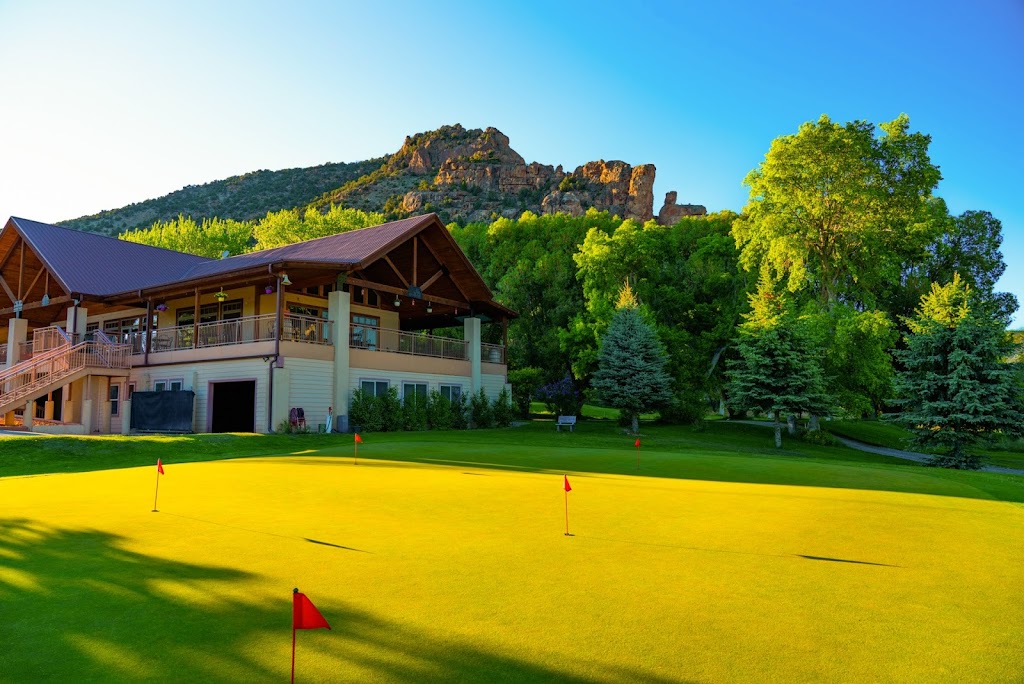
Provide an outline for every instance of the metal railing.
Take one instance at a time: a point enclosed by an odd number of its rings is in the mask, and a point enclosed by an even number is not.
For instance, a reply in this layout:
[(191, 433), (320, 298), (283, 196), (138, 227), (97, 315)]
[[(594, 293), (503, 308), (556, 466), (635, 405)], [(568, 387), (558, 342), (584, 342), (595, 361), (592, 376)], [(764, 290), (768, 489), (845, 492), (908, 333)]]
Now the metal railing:
[(441, 337), (421, 333), (361, 325), (351, 327), (350, 348), (415, 355), (458, 360), (469, 360), (468, 341)]
[(505, 347), (501, 345), (485, 343), (481, 343), (481, 361), (486, 362), (500, 364), (505, 364)]
[(25, 361), (35, 356), (33, 348), (33, 341), (19, 342), (19, 354), (18, 358), (19, 362)]
[(44, 352), (29, 363), (21, 363), (0, 373), (0, 407), (7, 409), (23, 401), (32, 400), (36, 393), (87, 367), (122, 369), (131, 369), (131, 349), (129, 345), (112, 344), (102, 341), (89, 341)]
[(282, 340), (303, 342), (312, 344), (327, 345), (331, 344), (331, 322), (322, 318), (289, 314), (283, 314), (282, 319)]
[(34, 330), (31, 344), (33, 354), (37, 355), (43, 352), (58, 348), (66, 345), (70, 345), (72, 341), (70, 337), (59, 325)]
[[(274, 340), (276, 316), (271, 314), (201, 324), (197, 327), (188, 325), (156, 329), (151, 335), (150, 352), (159, 352), (233, 345)], [(141, 354), (146, 350), (145, 331), (132, 333), (128, 342), (134, 353)]]

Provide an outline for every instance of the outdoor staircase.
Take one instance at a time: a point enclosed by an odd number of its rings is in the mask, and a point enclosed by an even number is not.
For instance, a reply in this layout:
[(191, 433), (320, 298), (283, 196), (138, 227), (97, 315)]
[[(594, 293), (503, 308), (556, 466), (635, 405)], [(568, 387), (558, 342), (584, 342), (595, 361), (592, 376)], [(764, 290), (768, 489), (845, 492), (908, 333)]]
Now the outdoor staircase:
[(60, 331), (63, 338), (51, 348), (11, 367), (0, 371), (0, 415), (4, 415), (59, 388), (87, 375), (127, 375), (131, 365), (131, 345), (115, 344), (100, 332), (95, 339), (74, 344)]

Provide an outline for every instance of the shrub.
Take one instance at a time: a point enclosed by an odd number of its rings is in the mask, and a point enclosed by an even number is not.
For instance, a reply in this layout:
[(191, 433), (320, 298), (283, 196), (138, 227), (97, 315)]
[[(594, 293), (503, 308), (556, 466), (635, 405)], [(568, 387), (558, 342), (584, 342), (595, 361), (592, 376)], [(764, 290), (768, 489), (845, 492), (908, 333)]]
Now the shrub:
[(473, 394), (470, 400), (470, 411), (473, 423), (476, 428), (488, 428), (493, 426), (493, 412), (489, 401), (482, 387), (477, 393)]
[(543, 383), (543, 370), (533, 367), (528, 367), (508, 372), (508, 380), (512, 387), (512, 399), (518, 416), (525, 418), (529, 417), (530, 403)]
[(403, 415), (403, 425), (405, 430), (410, 431), (421, 431), (427, 429), (427, 400), (421, 397), (414, 395), (409, 395), (404, 398), (402, 407)]
[(384, 430), (384, 424), (381, 412), (380, 401), (372, 395), (367, 393), (360, 389), (354, 392), (350, 406), (349, 413), (350, 424), (357, 427), (365, 432), (375, 432)]
[(389, 387), (385, 394), (377, 398), (380, 406), (380, 413), (384, 431), (401, 431), (403, 428), (403, 416), (402, 405), (398, 395), (398, 391), (396, 387)]
[(570, 376), (566, 375), (563, 379), (540, 387), (536, 393), (537, 399), (544, 402), (549, 410), (559, 416), (563, 415), (572, 416), (577, 415), (580, 404), (580, 394)]
[(511, 396), (507, 388), (503, 388), (494, 403), (492, 411), (494, 423), (499, 427), (506, 427), (510, 426), (515, 415), (515, 410), (512, 404)]
[(454, 429), (468, 429), (467, 404), (466, 398), (464, 394), (460, 394), (457, 399), (450, 401), (450, 407), (451, 411), (450, 416), (450, 426)]
[(430, 429), (435, 430), (449, 430), (452, 426), (452, 419), (451, 414), (452, 410), (450, 401), (436, 390), (432, 390), (429, 395), (425, 411), (427, 423)]

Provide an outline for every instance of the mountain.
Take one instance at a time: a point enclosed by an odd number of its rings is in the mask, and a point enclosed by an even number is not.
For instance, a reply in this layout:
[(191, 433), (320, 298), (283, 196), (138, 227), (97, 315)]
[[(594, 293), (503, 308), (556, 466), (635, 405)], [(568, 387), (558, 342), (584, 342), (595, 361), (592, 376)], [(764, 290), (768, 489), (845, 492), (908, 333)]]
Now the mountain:
[[(528, 210), (538, 214), (561, 212), (579, 215), (592, 207), (643, 222), (653, 217), (653, 187), (656, 170), (653, 164), (630, 165), (622, 161), (591, 161), (567, 173), (563, 168), (526, 161), (510, 147), (509, 138), (495, 128), (467, 129), (458, 124), (407, 137), (399, 151), (385, 157), (348, 164), (327, 164), (311, 168), (256, 172), (179, 190), (163, 197), (60, 223), (65, 226), (111, 235), (189, 214), (195, 219), (218, 217), (242, 220), (261, 218), (269, 211), (298, 207), (325, 212), (332, 204), (385, 213), (389, 219), (436, 211), (445, 222), (491, 221), (496, 216), (515, 217)], [(669, 192), (657, 218), (663, 224), (672, 224), (681, 216), (707, 213), (702, 205), (676, 205), (676, 192)]]
[(262, 218), (267, 212), (303, 206), (323, 193), (363, 176), (380, 167), (387, 157), (352, 163), (329, 163), (318, 166), (274, 171), (260, 170), (200, 185), (190, 185), (162, 197), (131, 204), (118, 209), (107, 210), (96, 214), (59, 222), (62, 226), (109, 235), (116, 235), (130, 229), (147, 228), (157, 221), (169, 221), (181, 214), (190, 215), (197, 220), (215, 217), (245, 220)]

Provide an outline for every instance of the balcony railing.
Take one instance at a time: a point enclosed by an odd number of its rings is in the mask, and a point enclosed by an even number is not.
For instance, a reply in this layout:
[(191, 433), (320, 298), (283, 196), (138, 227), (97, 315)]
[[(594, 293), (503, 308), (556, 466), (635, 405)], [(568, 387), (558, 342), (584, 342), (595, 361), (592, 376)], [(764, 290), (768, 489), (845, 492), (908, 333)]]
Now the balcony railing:
[[(276, 315), (269, 314), (203, 324), (196, 327), (189, 325), (158, 329), (151, 333), (150, 353), (274, 341), (276, 329)], [(372, 326), (352, 325), (349, 344), (351, 348), (457, 360), (469, 360), (469, 344), (463, 340)], [(316, 317), (284, 314), (281, 321), (281, 340), (318, 345), (332, 345), (332, 321)], [(146, 349), (145, 332), (134, 332), (112, 340), (128, 344), (134, 354), (142, 354)], [(481, 348), (481, 361), (494, 363), (505, 363), (505, 349), (501, 345), (483, 344)]]
[(378, 327), (357, 325), (351, 328), (350, 348), (424, 356), (457, 360), (469, 360), (468, 341)]
[(485, 343), (481, 343), (481, 361), (490, 363), (505, 364), (505, 350), (504, 346), (500, 345)]

